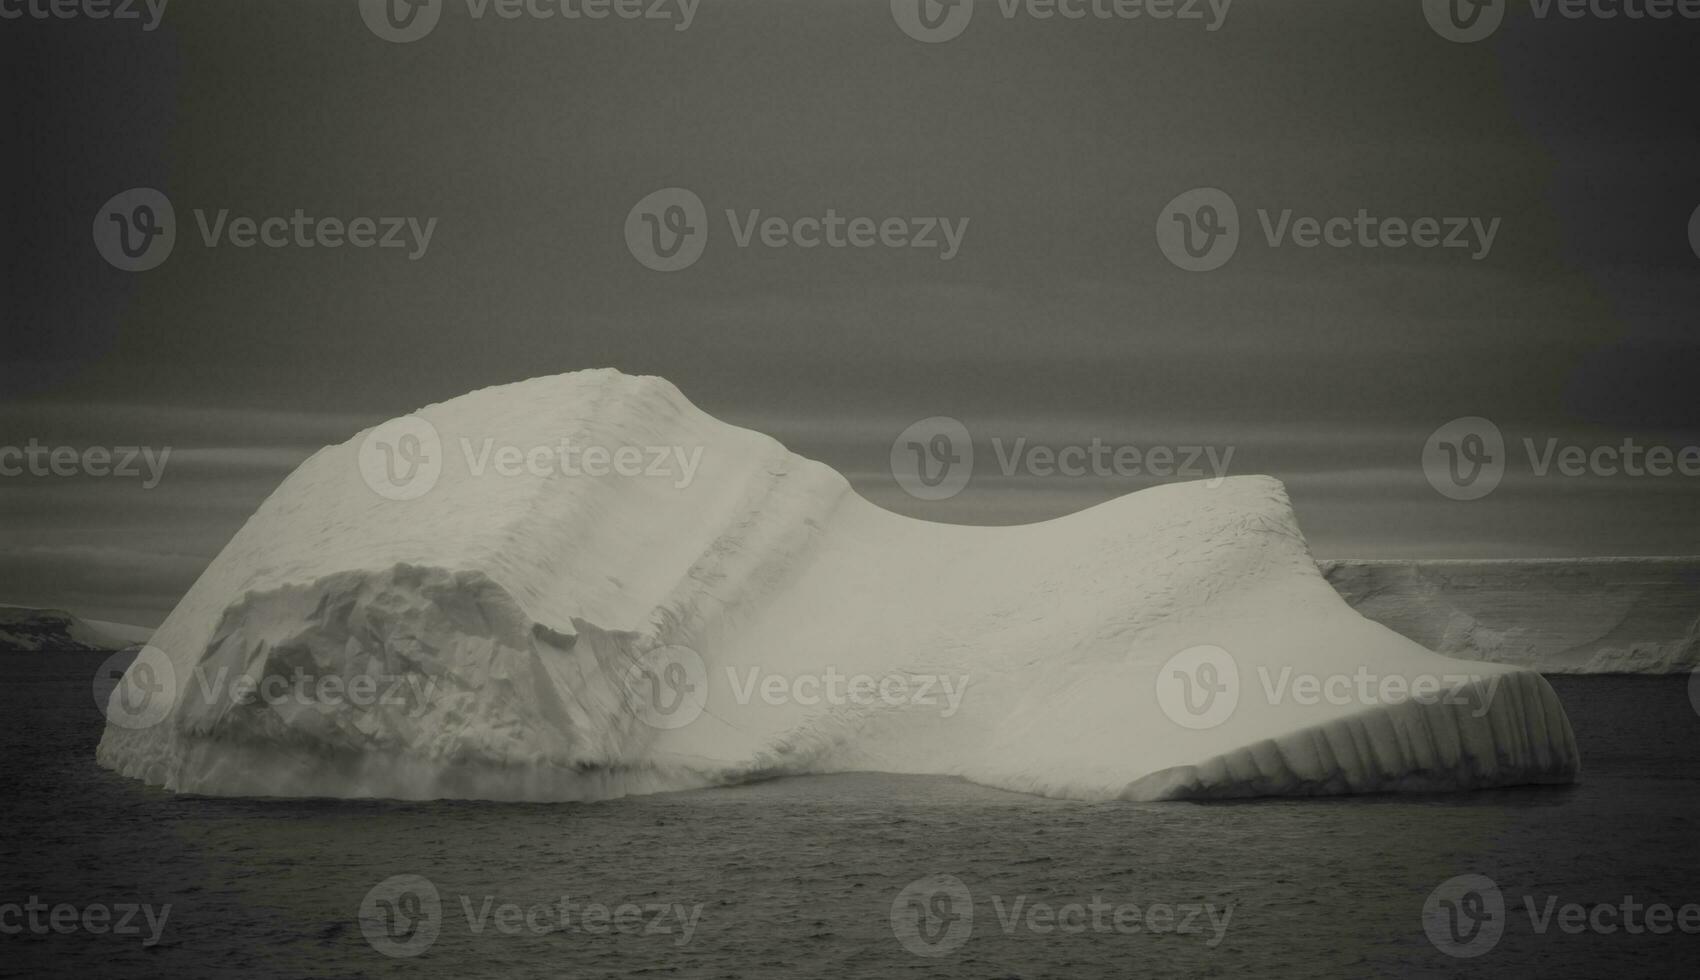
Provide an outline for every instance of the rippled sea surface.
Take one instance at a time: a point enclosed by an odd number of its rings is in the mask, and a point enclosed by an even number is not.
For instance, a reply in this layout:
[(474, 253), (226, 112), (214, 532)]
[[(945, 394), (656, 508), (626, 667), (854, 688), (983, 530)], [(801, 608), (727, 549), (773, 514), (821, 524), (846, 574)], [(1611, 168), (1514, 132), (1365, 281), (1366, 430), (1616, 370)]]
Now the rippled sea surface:
[[(1532, 976), (1692, 976), (1700, 958), (1700, 934), (1538, 931), (1525, 906), (1700, 904), (1700, 722), (1685, 678), (1555, 678), (1582, 747), (1586, 773), (1578, 786), (1439, 796), (1195, 804), (1083, 804), (1028, 798), (946, 779), (847, 774), (581, 805), (244, 800), (179, 797), (111, 775), (92, 761), (101, 726), (89, 688), (99, 655), (0, 658), (4, 782), (0, 893), (2, 937), (0, 971), (30, 976), (122, 977), (613, 976), (745, 977)], [(1424, 933), (1423, 902), (1441, 882), (1465, 873), (1488, 876), (1504, 896), (1503, 936), (1474, 959), (1446, 955)], [(152, 907), (160, 938), (139, 911), (140, 936), (52, 928), (52, 907)], [(46, 929), (30, 929), (25, 906), (35, 899)]]

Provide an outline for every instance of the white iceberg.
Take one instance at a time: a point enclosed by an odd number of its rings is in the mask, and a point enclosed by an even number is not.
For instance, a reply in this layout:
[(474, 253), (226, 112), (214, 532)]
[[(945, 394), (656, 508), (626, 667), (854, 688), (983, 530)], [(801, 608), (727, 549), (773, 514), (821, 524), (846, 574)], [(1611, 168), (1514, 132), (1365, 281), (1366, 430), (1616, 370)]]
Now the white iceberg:
[(1529, 670), (1445, 659), (1356, 614), (1318, 573), (1278, 481), (1256, 477), (1151, 488), (1061, 519), (1015, 528), (944, 525), (900, 517), (863, 501), (835, 470), (791, 453), (771, 438), (710, 419), (665, 381), (594, 370), (483, 390), (430, 407), (313, 455), (276, 490), (200, 578), (111, 697), (100, 763), (175, 791), (228, 795), (569, 800), (724, 784), (790, 774), (865, 770), (957, 776), (996, 787), (1071, 799), (1157, 799), (1452, 789), (1572, 781), (1579, 759), (1566, 715), (1543, 677)]

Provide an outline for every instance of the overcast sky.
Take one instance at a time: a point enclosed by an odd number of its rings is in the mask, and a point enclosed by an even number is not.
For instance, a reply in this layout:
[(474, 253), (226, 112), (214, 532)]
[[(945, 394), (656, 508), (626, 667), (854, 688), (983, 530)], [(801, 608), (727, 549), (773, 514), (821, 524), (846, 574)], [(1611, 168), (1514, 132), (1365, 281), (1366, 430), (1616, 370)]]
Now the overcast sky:
[[(1198, 21), (1009, 18), (983, 0), (961, 37), (927, 45), (903, 34), (887, 1), (703, 0), (686, 31), (674, 21), (475, 18), (465, 0), (449, 0), (431, 34), (407, 44), (375, 37), (353, 0), (261, 4), (172, 0), (155, 31), (109, 21), (0, 23), (1, 116), (13, 175), (0, 193), (5, 347), (0, 444), (172, 447), (160, 485), (108, 477), (0, 477), (0, 602), (64, 605), (100, 617), (156, 622), (264, 496), (308, 453), (376, 422), (481, 386), (600, 365), (668, 377), (702, 408), (838, 467), (874, 502), (911, 515), (975, 524), (1038, 520), (1081, 509), (1152, 480), (982, 475), (957, 497), (929, 504), (904, 495), (886, 468), (893, 437), (920, 417), (959, 417), (988, 457), (990, 441), (1234, 447), (1231, 471), (1282, 476), (1319, 556), (1488, 556), (1700, 553), (1700, 478), (1539, 478), (1514, 460), (1500, 489), (1480, 501), (1447, 500), (1426, 482), (1420, 459), (1428, 434), (1456, 416), (1490, 417), (1512, 443), (1700, 445), (1700, 260), (1687, 236), (1700, 196), (1700, 24), (1538, 20), (1518, 4), (1488, 41), (1452, 44), (1429, 27), (1419, 0), (1237, 0), (1214, 32)], [(292, 216), (398, 216), (437, 221), (426, 250), (206, 247), (194, 215)], [(723, 213), (819, 217), (966, 217), (960, 249), (738, 248)], [(1269, 247), (1257, 212), (1298, 216), (1469, 217), (1499, 224), (1490, 249)], [(104, 201), (130, 187), (156, 187), (173, 202), (178, 241), (158, 269), (123, 273), (100, 258), (89, 230)], [(1165, 259), (1153, 232), (1168, 201), (1192, 187), (1220, 187), (1238, 206), (1242, 242), (1221, 269), (1187, 273)], [(645, 194), (677, 185), (704, 200), (711, 232), (701, 260), (678, 273), (651, 272), (627, 250), (626, 215)]]

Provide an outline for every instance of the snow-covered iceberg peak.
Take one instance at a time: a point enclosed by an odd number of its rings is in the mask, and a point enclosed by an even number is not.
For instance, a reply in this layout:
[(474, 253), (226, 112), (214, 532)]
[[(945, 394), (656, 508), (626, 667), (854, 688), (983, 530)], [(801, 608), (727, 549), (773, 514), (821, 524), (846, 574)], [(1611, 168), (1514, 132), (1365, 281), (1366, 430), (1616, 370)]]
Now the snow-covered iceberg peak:
[(1080, 799), (1141, 799), (1455, 789), (1573, 780), (1579, 762), (1567, 718), (1549, 686), (1533, 671), (1442, 658), (1355, 614), (1316, 571), (1279, 482), (1259, 477), (1151, 488), (1058, 520), (1013, 528), (943, 525), (900, 517), (865, 502), (830, 468), (792, 454), (769, 437), (712, 420), (666, 382), (603, 369), (476, 391), (378, 427), (306, 460), (253, 515), (176, 609), (111, 696), (99, 760), (117, 771), (177, 790), (212, 794), (577, 799), (728, 783), (793, 773), (864, 770), (954, 775), (1013, 790)]

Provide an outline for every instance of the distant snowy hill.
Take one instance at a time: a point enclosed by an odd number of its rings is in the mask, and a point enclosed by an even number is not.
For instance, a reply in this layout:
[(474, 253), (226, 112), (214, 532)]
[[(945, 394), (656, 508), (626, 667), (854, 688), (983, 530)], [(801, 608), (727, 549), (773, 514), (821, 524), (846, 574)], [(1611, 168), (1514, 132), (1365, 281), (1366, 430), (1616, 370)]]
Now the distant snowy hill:
[(1700, 558), (1613, 558), (1607, 559), (1327, 561), (1319, 563), (1327, 580), (1362, 614), (1431, 649), (1453, 657), (1528, 666), (1548, 673), (1683, 673), (1700, 665)]
[(33, 652), (66, 652), (116, 650), (147, 641), (153, 631), (146, 628), (94, 620), (86, 620), (64, 610), (0, 605), (0, 653)]
[(1533, 670), (1443, 658), (1354, 612), (1319, 574), (1280, 482), (1263, 476), (1153, 487), (1053, 521), (1014, 527), (968, 527), (908, 519), (866, 502), (838, 472), (700, 411), (666, 380), (592, 370), (485, 389), (428, 407), (314, 454), (263, 503), (178, 605), (112, 696), (97, 759), (115, 771), (178, 791), (230, 795), (571, 800), (726, 784), (793, 774), (856, 771), (949, 775), (1015, 791), (1085, 800), (1306, 795), (1570, 782), (1580, 766), (1570, 724), (1550, 684)]

